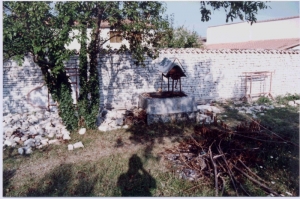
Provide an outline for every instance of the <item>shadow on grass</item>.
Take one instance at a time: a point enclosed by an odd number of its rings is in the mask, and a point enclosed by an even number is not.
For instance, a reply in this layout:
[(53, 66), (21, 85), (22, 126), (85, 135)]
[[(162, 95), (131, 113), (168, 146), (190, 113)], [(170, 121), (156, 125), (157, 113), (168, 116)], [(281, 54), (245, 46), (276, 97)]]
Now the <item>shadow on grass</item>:
[(28, 189), (27, 196), (34, 196), (38, 197), (49, 196), (92, 196), (93, 194), (94, 186), (97, 180), (98, 180), (98, 176), (90, 177), (88, 173), (79, 171), (76, 170), (74, 164), (62, 164), (52, 170), (42, 178), (39, 182)]
[(164, 137), (174, 137), (174, 141), (179, 141), (180, 137), (184, 136), (184, 130), (187, 126), (187, 128), (193, 127), (194, 124), (195, 126), (195, 122), (191, 121), (183, 121), (185, 122), (169, 123), (165, 123), (159, 122), (154, 124), (148, 125), (145, 124), (141, 125), (142, 124), (134, 125), (130, 126), (126, 131), (131, 133), (130, 139), (132, 143), (139, 144), (143, 144), (146, 146), (144, 151), (144, 155), (146, 159), (147, 158), (150, 157), (155, 143), (156, 142), (160, 144), (164, 144)]
[(134, 153), (129, 160), (129, 168), (127, 172), (119, 176), (118, 181), (118, 186), (121, 190), (122, 196), (152, 196), (150, 190), (156, 188), (156, 182), (154, 178), (143, 168), (143, 165), (140, 158), (135, 154)]
[(15, 169), (11, 170), (3, 170), (3, 196), (6, 196), (7, 192), (8, 192), (10, 191), (6, 189), (9, 189), (10, 183), (10, 179), (15, 175), (16, 171)]

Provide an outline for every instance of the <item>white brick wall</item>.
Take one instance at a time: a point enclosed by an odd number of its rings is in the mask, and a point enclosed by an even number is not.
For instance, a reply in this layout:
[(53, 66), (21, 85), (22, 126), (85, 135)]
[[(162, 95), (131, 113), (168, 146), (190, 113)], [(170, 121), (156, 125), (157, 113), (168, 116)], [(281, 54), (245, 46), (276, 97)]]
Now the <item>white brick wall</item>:
[[(148, 59), (145, 63), (147, 67), (135, 66), (129, 55), (106, 57), (99, 58), (100, 92), (101, 105), (110, 106), (117, 108), (125, 108), (133, 105), (137, 106), (138, 102), (138, 94), (145, 92), (152, 92), (158, 90), (161, 84), (161, 73), (158, 72), (157, 66), (165, 57), (171, 60), (178, 58), (182, 65), (187, 77), (182, 77), (182, 90), (188, 95), (195, 96), (196, 101), (203, 99), (234, 98), (244, 97), (245, 91), (245, 85), (243, 77), (242, 79), (243, 72), (265, 71), (273, 71), (272, 82), (272, 96), (282, 95), (289, 93), (300, 93), (299, 87), (300, 83), (300, 59), (299, 52), (277, 51), (256, 51), (252, 50), (236, 51), (199, 50), (193, 49), (167, 49), (162, 51), (159, 57), (155, 60)], [(3, 112), (24, 112), (31, 111), (32, 107), (26, 100), (27, 94), (33, 89), (43, 83), (43, 77), (38, 67), (27, 58), (22, 67), (18, 67), (14, 62), (5, 63), (3, 72), (4, 76), (3, 101)], [(36, 90), (30, 94), (32, 102), (37, 106), (46, 104), (47, 97), (45, 89), (41, 89), (40, 91)], [(253, 82), (253, 93), (269, 90), (269, 78), (265, 82)], [(78, 67), (78, 61), (75, 56), (65, 65), (69, 67)], [(167, 90), (167, 79), (164, 78), (163, 90)], [(45, 96), (41, 97), (42, 92)]]

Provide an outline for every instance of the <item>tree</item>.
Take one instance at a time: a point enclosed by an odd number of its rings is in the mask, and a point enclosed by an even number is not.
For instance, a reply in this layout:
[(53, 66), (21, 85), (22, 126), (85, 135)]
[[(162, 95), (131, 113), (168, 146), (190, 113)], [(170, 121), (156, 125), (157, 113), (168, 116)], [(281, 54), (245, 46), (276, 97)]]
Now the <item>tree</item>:
[[(97, 57), (100, 52), (105, 53), (108, 52), (100, 48), (108, 41), (100, 37), (100, 27), (103, 22), (109, 22), (111, 30), (121, 31), (122, 37), (129, 41), (129, 48), (123, 46), (116, 52), (121, 53), (125, 51), (129, 51), (134, 59), (136, 64), (143, 64), (146, 55), (151, 58), (157, 58), (159, 49), (151, 47), (157, 47), (161, 36), (160, 32), (168, 26), (168, 21), (161, 16), (165, 9), (160, 2), (69, 2), (55, 2), (55, 4), (50, 2), (3, 2), (3, 36), (4, 58), (8, 59), (12, 58), (21, 61), (25, 55), (29, 53), (33, 56), (33, 60), (41, 69), (49, 90), (54, 100), (58, 102), (59, 113), (68, 130), (77, 129), (78, 120), (83, 118), (84, 124), (88, 127), (95, 127), (96, 115), (99, 108), (99, 90), (98, 73), (97, 68), (98, 64)], [(75, 38), (79, 39), (81, 44), (80, 57), (80, 76), (82, 91), (81, 89), (79, 101), (82, 107), (79, 111), (79, 119), (76, 115), (76, 111), (72, 103), (70, 83), (64, 67), (64, 61), (67, 61), (75, 52), (65, 47)], [(88, 35), (86, 35), (86, 28), (92, 28), (91, 43), (87, 46)], [(81, 33), (73, 38), (68, 35), (75, 29), (79, 29)], [(85, 56), (89, 56), (90, 62), (88, 63)], [(88, 69), (90, 75), (87, 76)]]
[[(201, 17), (201, 21), (206, 22), (204, 21), (209, 21), (211, 17), (211, 9), (216, 10), (220, 10), (218, 9), (224, 8), (224, 9), (226, 13), (226, 24), (230, 18), (232, 22), (233, 20), (234, 19), (238, 17), (240, 20), (244, 20), (251, 22), (251, 25), (257, 20), (256, 15), (258, 10), (261, 9), (266, 9), (270, 7), (268, 6), (267, 6), (265, 2), (257, 1), (201, 1), (200, 4), (201, 5), (200, 10), (202, 16)], [(209, 10), (208, 7), (212, 7)]]
[(162, 43), (161, 47), (174, 48), (199, 48), (203, 45), (202, 44), (200, 40), (200, 37), (196, 31), (190, 31), (183, 26), (181, 26), (177, 28), (171, 28), (168, 30), (169, 32), (162, 42)]

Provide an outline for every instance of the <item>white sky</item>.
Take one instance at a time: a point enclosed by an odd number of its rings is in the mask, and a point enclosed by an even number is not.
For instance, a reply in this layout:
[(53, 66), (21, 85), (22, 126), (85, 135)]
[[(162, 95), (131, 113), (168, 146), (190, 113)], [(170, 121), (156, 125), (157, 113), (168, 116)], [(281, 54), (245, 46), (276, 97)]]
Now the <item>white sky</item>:
[[(167, 11), (165, 13), (169, 15), (173, 13), (174, 15), (174, 23), (175, 27), (183, 25), (190, 30), (195, 30), (201, 37), (206, 37), (206, 33), (207, 27), (212, 26), (226, 24), (226, 17), (225, 13), (222, 9), (218, 11), (214, 11), (211, 16), (211, 20), (208, 22), (202, 22), (201, 20), (200, 5), (200, 1), (166, 1)], [(299, 1), (273, 1), (266, 4), (271, 7), (271, 9), (259, 10), (257, 17), (258, 21), (260, 20), (264, 20), (280, 18), (288, 17), (293, 16), (299, 16)], [(241, 20), (237, 19), (232, 22), (241, 22)], [(227, 22), (231, 24), (231, 21)]]

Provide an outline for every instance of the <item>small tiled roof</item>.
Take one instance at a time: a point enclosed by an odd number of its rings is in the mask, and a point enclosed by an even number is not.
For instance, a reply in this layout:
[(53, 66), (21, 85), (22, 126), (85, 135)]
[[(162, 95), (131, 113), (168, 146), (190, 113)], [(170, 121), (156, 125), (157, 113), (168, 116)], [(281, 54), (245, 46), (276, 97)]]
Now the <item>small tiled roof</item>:
[(205, 47), (207, 49), (256, 49), (275, 50), (286, 50), (300, 45), (300, 38), (292, 38), (290, 39), (282, 39), (268, 40), (252, 41), (244, 42), (228, 43), (210, 44), (206, 44)]

